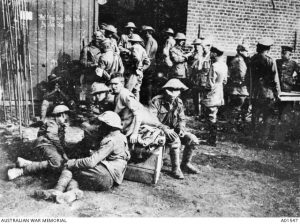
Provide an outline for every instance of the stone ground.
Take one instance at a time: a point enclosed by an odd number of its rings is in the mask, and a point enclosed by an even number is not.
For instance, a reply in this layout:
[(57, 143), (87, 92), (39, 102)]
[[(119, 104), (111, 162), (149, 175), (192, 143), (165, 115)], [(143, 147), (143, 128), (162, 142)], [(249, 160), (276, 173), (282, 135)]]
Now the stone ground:
[[(300, 217), (299, 182), (299, 148), (292, 150), (285, 146), (273, 147), (271, 143), (266, 145), (260, 145), (256, 139), (252, 139), (246, 134), (231, 132), (224, 128), (219, 131), (220, 140), (216, 148), (204, 145), (199, 146), (193, 161), (202, 172), (198, 175), (186, 175), (184, 180), (176, 180), (171, 177), (169, 172), (171, 168), (169, 161), (165, 161), (159, 181), (156, 185), (148, 185), (125, 180), (122, 185), (108, 192), (85, 192), (84, 198), (69, 205), (62, 205), (47, 201), (38, 200), (33, 197), (34, 190), (52, 188), (55, 183), (55, 177), (47, 173), (35, 176), (22, 177), (13, 181), (7, 181), (7, 169), (13, 165), (17, 157), (34, 158), (32, 143), (24, 143), (18, 139), (18, 131), (16, 127), (3, 122), (0, 126), (0, 217), (19, 217), (23, 216), (46, 217), (283, 217)], [(198, 128), (202, 124), (191, 117), (188, 122), (191, 131), (201, 138), (206, 134)]]

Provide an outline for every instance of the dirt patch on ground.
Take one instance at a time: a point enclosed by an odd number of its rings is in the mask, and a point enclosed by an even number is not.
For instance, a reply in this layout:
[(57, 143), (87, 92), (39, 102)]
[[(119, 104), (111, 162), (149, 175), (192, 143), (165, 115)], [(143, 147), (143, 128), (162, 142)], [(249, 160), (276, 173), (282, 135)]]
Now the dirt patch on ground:
[[(216, 148), (203, 145), (199, 146), (193, 161), (202, 172), (197, 175), (185, 175), (185, 180), (175, 180), (169, 174), (170, 168), (170, 161), (165, 161), (159, 182), (155, 185), (149, 185), (127, 181), (108, 192), (94, 192), (86, 191), (83, 199), (75, 202), (71, 205), (61, 205), (36, 199), (32, 196), (35, 189), (47, 189), (54, 186), (56, 177), (48, 173), (35, 176), (22, 177), (10, 182), (6, 180), (7, 169), (12, 166), (18, 156), (34, 160), (36, 155), (30, 142), (24, 143), (17, 138), (18, 133), (14, 126), (8, 126), (3, 123), (0, 127), (0, 186), (2, 190), (0, 194), (0, 216), (5, 217), (9, 216), (17, 217), (21, 216), (48, 217), (179, 217), (183, 216), (204, 217), (239, 217), (300, 216), (299, 195), (299, 154), (281, 149), (275, 149), (256, 147), (238, 140), (246, 136), (240, 136), (221, 131), (221, 140)], [(200, 123), (190, 119), (188, 123), (191, 131), (200, 137), (206, 133), (199, 129)]]

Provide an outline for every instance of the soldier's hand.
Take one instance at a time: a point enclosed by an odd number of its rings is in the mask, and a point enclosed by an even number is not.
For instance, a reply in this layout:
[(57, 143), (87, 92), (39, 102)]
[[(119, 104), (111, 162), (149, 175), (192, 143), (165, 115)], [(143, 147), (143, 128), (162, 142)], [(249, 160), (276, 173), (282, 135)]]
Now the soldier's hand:
[(137, 143), (138, 138), (138, 134), (133, 133), (130, 137), (129, 141), (130, 139), (130, 143), (134, 144)]
[(177, 138), (179, 137), (176, 132), (172, 129), (168, 129), (168, 128), (164, 130), (165, 133), (167, 137), (168, 138), (172, 141), (173, 141)]
[(75, 165), (75, 159), (73, 159), (66, 161), (67, 162), (63, 165), (68, 169), (72, 169)]

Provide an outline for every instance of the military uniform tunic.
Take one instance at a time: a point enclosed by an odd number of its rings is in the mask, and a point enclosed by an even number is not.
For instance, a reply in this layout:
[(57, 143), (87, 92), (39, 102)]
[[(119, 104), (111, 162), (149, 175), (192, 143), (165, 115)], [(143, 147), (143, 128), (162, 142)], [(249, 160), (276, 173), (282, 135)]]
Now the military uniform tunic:
[(281, 91), (288, 92), (290, 92), (293, 88), (294, 84), (293, 75), (295, 71), (299, 77), (300, 72), (300, 68), (296, 62), (292, 60), (277, 59), (276, 61), (280, 83)]

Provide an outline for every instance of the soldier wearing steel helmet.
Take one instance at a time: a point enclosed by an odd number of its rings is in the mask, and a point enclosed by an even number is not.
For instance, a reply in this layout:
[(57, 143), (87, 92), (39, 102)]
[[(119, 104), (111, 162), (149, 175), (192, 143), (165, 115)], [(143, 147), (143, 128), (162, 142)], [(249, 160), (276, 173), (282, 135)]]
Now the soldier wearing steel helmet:
[(212, 146), (216, 146), (217, 136), (217, 116), (218, 110), (220, 106), (224, 105), (224, 96), (223, 85), (227, 83), (228, 68), (222, 57), (224, 52), (223, 46), (218, 46), (214, 45), (211, 49), (211, 59), (213, 63), (210, 68), (207, 78), (203, 100), (200, 102), (203, 106), (205, 119), (209, 126), (209, 137), (207, 143)]
[(126, 33), (127, 34), (122, 34), (120, 40), (118, 44), (119, 49), (122, 57), (126, 54), (130, 54), (130, 49), (132, 46), (130, 40), (129, 42), (129, 38), (131, 38), (134, 33), (134, 32), (136, 29), (137, 28), (133, 22), (128, 22), (126, 26), (125, 25)]
[(109, 190), (114, 184), (118, 185), (122, 183), (127, 163), (130, 158), (126, 136), (121, 133), (122, 128), (121, 119), (117, 113), (110, 111), (106, 111), (98, 117), (101, 128), (101, 134), (103, 138), (100, 143), (100, 146), (95, 150), (90, 152), (90, 156), (79, 159), (71, 159), (66, 162), (65, 167), (74, 173), (74, 178), (79, 182), (79, 186), (83, 189), (101, 191)]
[(64, 105), (59, 105), (54, 108), (53, 112), (53, 117), (45, 122), (40, 128), (38, 132), (38, 136), (35, 148), (42, 157), (42, 161), (34, 161), (26, 160), (20, 157), (19, 156), (15, 165), (19, 168), (15, 168), (8, 170), (8, 175), (9, 181), (21, 176), (33, 174), (43, 170), (49, 169), (56, 172), (60, 172), (63, 166), (63, 164), (68, 158), (64, 151), (65, 147), (65, 140), (64, 138), (65, 134), (66, 124), (68, 117), (69, 108)]
[(118, 54), (120, 54), (120, 49), (119, 51), (118, 45), (116, 40), (117, 36), (117, 29), (112, 25), (108, 25), (104, 28), (105, 30), (105, 37), (109, 39), (111, 41), (111, 45), (114, 52)]
[(184, 34), (182, 33), (177, 33), (175, 37), (176, 44), (175, 45), (175, 46), (170, 49), (170, 58), (173, 64), (171, 71), (170, 77), (168, 78), (175, 78), (179, 79), (185, 83), (186, 84), (185, 79), (186, 81), (188, 70), (187, 62), (192, 53), (185, 54), (185, 51), (184, 53), (183, 48), (185, 44), (186, 38)]
[(280, 94), (280, 86), (279, 79), (277, 71), (276, 62), (268, 54), (272, 45), (273, 45), (273, 40), (270, 38), (264, 38), (258, 41), (256, 52), (258, 52), (251, 58), (250, 67), (251, 71), (250, 76), (250, 81), (249, 85), (250, 89), (250, 95), (252, 102), (252, 122), (253, 130), (257, 131), (257, 128), (259, 121), (260, 116), (262, 115), (264, 125), (263, 133), (258, 132), (256, 133), (260, 135), (257, 137), (265, 139), (268, 137), (270, 125), (270, 119), (273, 112), (273, 108), (274, 102), (278, 97), (279, 92)]
[(204, 62), (204, 52), (202, 42), (204, 42), (200, 39), (198, 38), (193, 41), (192, 45), (194, 46), (194, 50), (193, 53), (190, 58), (191, 68), (191, 74), (190, 79), (193, 85), (192, 91), (194, 107), (195, 107), (195, 115), (199, 117), (201, 110), (201, 106), (199, 100), (203, 98), (203, 93), (204, 89), (202, 86), (201, 74), (199, 73), (202, 71)]
[(146, 71), (145, 72), (143, 82), (143, 86), (146, 86), (145, 101), (148, 105), (149, 104), (152, 98), (153, 81), (155, 77), (156, 71), (156, 54), (158, 49), (158, 45), (156, 40), (154, 39), (153, 34), (156, 31), (150, 26), (143, 26), (143, 31), (145, 36), (146, 44), (145, 49), (150, 61), (150, 65)]
[[(163, 61), (165, 65), (169, 68), (170, 68), (174, 65), (173, 64), (170, 58), (170, 49), (175, 46), (176, 40), (175, 42), (174, 35), (174, 30), (170, 28), (168, 28), (165, 32), (166, 38), (163, 49)], [(167, 72), (169, 72), (168, 70)]]
[(230, 63), (229, 67), (227, 87), (230, 99), (230, 106), (233, 113), (232, 120), (235, 124), (235, 122), (245, 121), (245, 117), (248, 110), (248, 103), (246, 100), (249, 95), (247, 88), (246, 81), (246, 76), (248, 69), (249, 59), (248, 54), (249, 56), (249, 48), (247, 44), (244, 43), (237, 46), (237, 54)]
[[(185, 125), (185, 121), (184, 106), (182, 100), (179, 98), (180, 92), (188, 89), (180, 80), (176, 79), (170, 79), (163, 87), (164, 93), (153, 98), (150, 107), (150, 111), (158, 117), (158, 119), (162, 124), (161, 128), (165, 132), (167, 140), (167, 146), (170, 147), (170, 155), (172, 166), (172, 175), (177, 179), (183, 179), (184, 177), (182, 171), (189, 173), (199, 173), (199, 171), (196, 167), (191, 164), (191, 160), (193, 155), (193, 150), (195, 150), (196, 146), (199, 142), (195, 135), (187, 131)], [(179, 160), (179, 156), (181, 144), (185, 145), (181, 164), (180, 166)]]
[(85, 95), (85, 99), (88, 106), (88, 108), (92, 100), (92, 97), (90, 93), (92, 83), (96, 81), (99, 81), (99, 77), (96, 74), (96, 70), (101, 53), (100, 46), (101, 48), (101, 43), (105, 38), (103, 32), (99, 31), (96, 31), (93, 35), (93, 39), (88, 45), (84, 47), (80, 54), (80, 62), (83, 67), (83, 75), (81, 78), (81, 84), (83, 88), (82, 90)]
[(150, 60), (147, 54), (145, 49), (143, 48), (141, 44), (143, 41), (141, 37), (137, 34), (133, 34), (131, 38), (128, 40), (130, 41), (132, 45), (131, 52), (131, 61), (132, 65), (129, 70), (129, 71), (126, 72), (125, 79), (125, 87), (131, 91), (136, 97), (139, 101), (140, 95), (140, 90), (142, 83), (144, 75), (144, 71), (150, 66)]
[(110, 80), (111, 73), (112, 74), (116, 72), (123, 74), (124, 72), (124, 67), (120, 55), (113, 50), (112, 42), (107, 38), (108, 39), (103, 40), (101, 44), (101, 48), (102, 54), (99, 59), (98, 63), (98, 67), (96, 69), (96, 73), (98, 77), (102, 78), (106, 82)]

